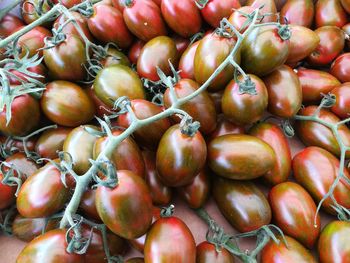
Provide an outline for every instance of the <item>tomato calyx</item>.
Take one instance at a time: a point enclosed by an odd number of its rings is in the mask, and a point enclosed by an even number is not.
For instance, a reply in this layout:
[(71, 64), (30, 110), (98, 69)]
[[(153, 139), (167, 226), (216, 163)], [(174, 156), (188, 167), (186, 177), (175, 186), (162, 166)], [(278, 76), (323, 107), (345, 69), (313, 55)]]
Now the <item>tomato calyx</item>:
[(171, 205), (167, 207), (163, 207), (161, 210), (160, 215), (162, 218), (167, 218), (172, 216), (174, 212), (175, 207), (172, 203)]
[(278, 27), (278, 34), (281, 38), (281, 39), (285, 41), (290, 39), (291, 37), (291, 32), (290, 27), (286, 24), (279, 24)]
[(3, 176), (3, 177), (0, 183), (4, 185), (13, 186), (17, 186), (16, 192), (15, 193), (16, 198), (22, 185), (22, 180), (23, 178), (20, 172), (16, 169), (14, 165), (3, 161), (0, 165), (0, 172)]
[(134, 0), (124, 0), (124, 2), (123, 2), (126, 7), (132, 7), (134, 4)]
[(207, 4), (209, 1), (210, 0), (195, 0), (195, 2), (196, 6), (200, 9), (204, 9)]

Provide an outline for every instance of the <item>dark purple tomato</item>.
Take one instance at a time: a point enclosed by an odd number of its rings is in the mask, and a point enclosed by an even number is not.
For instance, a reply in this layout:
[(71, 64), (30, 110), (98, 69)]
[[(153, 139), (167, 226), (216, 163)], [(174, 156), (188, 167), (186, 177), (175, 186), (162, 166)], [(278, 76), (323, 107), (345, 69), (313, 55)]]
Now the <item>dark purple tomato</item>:
[[(296, 239), (308, 248), (312, 248), (318, 237), (321, 229), (320, 216), (316, 214), (316, 205), (312, 198), (304, 188), (293, 182), (284, 182), (273, 187), (269, 193), (269, 202), (271, 206), (274, 221), (281, 230), (286, 234)], [(316, 216), (316, 224), (313, 223)]]
[(75, 127), (86, 123), (93, 119), (95, 112), (95, 107), (93, 102), (80, 86), (71, 82), (58, 80), (51, 82), (47, 85), (40, 102), (41, 102), (41, 107), (45, 115), (52, 121), (62, 126)]
[(167, 218), (160, 218), (153, 224), (147, 235), (144, 251), (145, 263), (160, 263), (165, 262), (188, 263), (196, 263), (196, 244), (193, 236), (190, 230), (182, 220), (176, 217), (169, 217)]
[(338, 79), (339, 81), (344, 82), (350, 82), (350, 53), (344, 53), (335, 59), (331, 66), (330, 73)]
[(342, 85), (335, 88), (331, 91), (332, 94), (336, 96), (336, 100), (335, 105), (332, 106), (331, 111), (336, 114), (336, 115), (342, 119), (345, 119), (350, 117), (350, 83), (343, 83)]
[(189, 46), (187, 48), (182, 55), (179, 62), (179, 70), (180, 70), (179, 74), (181, 78), (185, 78), (194, 80), (195, 79), (194, 72), (194, 60), (196, 51), (200, 41), (197, 41), (195, 42)]
[(195, 177), (204, 167), (207, 155), (207, 149), (205, 141), (200, 132), (198, 131), (192, 136), (182, 133), (181, 129), (179, 125), (173, 125), (165, 132), (158, 146), (156, 157), (156, 167), (160, 178), (163, 183), (168, 186), (182, 186), (191, 183)]
[(213, 188), (213, 196), (221, 212), (233, 227), (242, 233), (255, 230), (262, 226), (270, 223), (271, 219), (271, 208), (265, 196), (254, 183), (247, 181), (236, 181), (218, 177), (214, 179)]
[(172, 35), (172, 38), (175, 43), (177, 51), (179, 58), (182, 55), (189, 45), (190, 44), (190, 40), (186, 38), (175, 34), (176, 35)]
[(339, 0), (319, 0), (316, 2), (315, 9), (315, 24), (317, 28), (325, 26), (335, 26), (340, 28), (346, 24), (347, 22), (347, 15), (341, 4)]
[(232, 255), (227, 249), (223, 248), (218, 252), (216, 249), (215, 245), (212, 244), (206, 241), (203, 242), (197, 245), (196, 252), (196, 263), (234, 263), (235, 261), (234, 257)]
[(142, 48), (143, 47), (145, 43), (143, 41), (139, 40), (135, 41), (130, 48), (128, 53), (128, 57), (132, 64), (137, 64), (138, 59), (141, 52)]
[(118, 178), (118, 185), (114, 188), (110, 188), (103, 186), (98, 186), (96, 193), (96, 207), (99, 215), (104, 223), (111, 231), (120, 236), (127, 239), (132, 239), (137, 238), (145, 234), (148, 230), (152, 221), (152, 199), (148, 187), (142, 178), (130, 171), (124, 170), (118, 170), (117, 174)]
[(79, 208), (80, 207), (82, 211), (87, 217), (87, 218), (92, 219), (98, 222), (102, 221), (101, 220), (100, 216), (98, 214), (95, 202), (96, 196), (96, 189), (87, 189), (84, 193), (81, 200), (80, 204)]
[(315, 12), (314, 3), (314, 1), (310, 0), (288, 0), (282, 8), (280, 13), (282, 20), (282, 22), (285, 18), (288, 22), (288, 24), (295, 25), (297, 25), (309, 28), (312, 26)]
[[(258, 77), (249, 73), (250, 80), (255, 84), (256, 95), (246, 94), (242, 94), (240, 91), (239, 83), (236, 83), (234, 79), (230, 82), (225, 89), (222, 99), (222, 111), (227, 119), (238, 125), (242, 125), (251, 124), (261, 119), (268, 105), (268, 93), (265, 85), (263, 81)], [(242, 82), (244, 81), (242, 75), (237, 79)]]
[(224, 18), (228, 18), (231, 14), (234, 9), (238, 9), (241, 5), (239, 1), (237, 0), (209, 0), (203, 9), (201, 9), (201, 13), (204, 20), (212, 27), (216, 28), (220, 26), (220, 21)]
[(261, 176), (273, 169), (276, 163), (276, 156), (274, 151), (271, 146), (266, 143), (262, 140), (253, 136), (237, 134), (229, 134), (227, 135), (219, 136), (211, 141), (208, 146), (208, 163), (211, 169), (217, 174), (230, 179), (241, 180), (247, 180), (256, 178)]
[(244, 134), (245, 132), (245, 130), (243, 126), (239, 126), (227, 120), (223, 115), (219, 115), (218, 118), (216, 129), (209, 135), (207, 136), (207, 140), (208, 142), (213, 139), (220, 136), (228, 134)]

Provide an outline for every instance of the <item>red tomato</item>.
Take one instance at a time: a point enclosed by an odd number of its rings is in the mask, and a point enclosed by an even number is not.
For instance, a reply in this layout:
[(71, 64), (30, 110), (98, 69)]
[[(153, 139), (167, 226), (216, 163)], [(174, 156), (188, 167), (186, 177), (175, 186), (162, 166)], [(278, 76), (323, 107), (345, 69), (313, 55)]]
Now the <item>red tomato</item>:
[(340, 86), (333, 89), (333, 90), (330, 92), (336, 96), (336, 100), (335, 104), (331, 109), (332, 112), (342, 119), (345, 119), (350, 117), (350, 83), (345, 83)]
[(6, 14), (0, 21), (0, 36), (1, 38), (5, 38), (9, 36), (14, 33), (20, 29), (24, 26), (24, 24), (22, 20), (16, 16), (12, 14)]
[(95, 111), (97, 116), (101, 118), (102, 117), (105, 115), (109, 115), (110, 113), (111, 107), (106, 104), (100, 99), (99, 99), (94, 91), (94, 89), (93, 84), (91, 87), (84, 90), (93, 102), (95, 106)]
[(277, 20), (277, 8), (275, 2), (275, 0), (248, 0), (246, 4), (254, 8), (254, 9), (259, 8), (260, 8), (260, 11), (261, 15), (270, 14), (270, 15), (265, 16), (262, 22), (266, 23), (267, 22), (276, 22)]
[[(21, 12), (23, 19), (26, 24), (29, 24), (37, 20), (40, 16), (36, 9), (37, 8), (39, 7), (39, 1), (41, 0), (34, 0), (29, 2), (27, 1), (23, 1), (21, 8)], [(41, 2), (42, 4), (41, 10), (40, 11), (44, 13), (48, 12), (51, 9), (49, 4), (45, 1), (46, 2)], [(48, 21), (43, 24), (47, 27), (51, 25), (51, 21)]]
[(226, 119), (223, 115), (219, 115), (216, 128), (211, 134), (207, 136), (207, 140), (208, 142), (220, 136), (228, 134), (244, 134), (245, 132), (245, 130), (243, 126), (239, 126), (232, 123)]
[(22, 80), (26, 83), (28, 78), (32, 78), (43, 83), (45, 83), (47, 80), (47, 68), (43, 65), (45, 64), (39, 64), (37, 65), (32, 67), (28, 67), (27, 70), (32, 73), (34, 73), (40, 75), (40, 77), (32, 77), (27, 75), (27, 74), (20, 72), (16, 70), (11, 70), (10, 72), (17, 76), (16, 77), (10, 76), (9, 75), (9, 80), (11, 85), (21, 85), (22, 83), (21, 79)]
[(179, 74), (181, 78), (185, 78), (194, 80), (195, 79), (194, 72), (194, 60), (196, 51), (200, 41), (197, 41), (192, 44), (193, 45), (188, 46), (186, 50), (183, 53), (180, 59), (179, 64), (179, 69), (180, 73)]
[(314, 1), (310, 0), (288, 0), (282, 8), (280, 13), (282, 20), (287, 19), (288, 23), (289, 24), (302, 26), (310, 28), (312, 25), (314, 17), (315, 12)]
[(18, 44), (21, 49), (20, 56), (24, 56), (28, 53), (30, 57), (34, 56), (37, 52), (41, 58), (42, 54), (43, 56), (43, 50), (38, 50), (45, 46), (44, 39), (47, 37), (51, 37), (52, 35), (50, 31), (43, 27), (39, 26), (38, 26), (21, 36), (18, 40)]
[(96, 198), (96, 189), (87, 189), (84, 193), (81, 200), (80, 204), (80, 208), (81, 208), (83, 213), (89, 218), (99, 222), (102, 220), (98, 214), (95, 202)]
[(128, 57), (132, 64), (137, 64), (138, 59), (140, 55), (142, 48), (143, 47), (145, 43), (143, 41), (139, 40), (137, 40), (137, 41), (133, 43), (129, 50), (128, 55)]
[[(228, 21), (239, 31), (242, 32), (244, 32), (248, 26), (246, 23), (247, 19), (247, 17), (243, 14), (251, 14), (256, 9), (250, 6), (242, 6), (244, 7), (240, 7), (236, 10), (233, 10), (233, 11), (229, 17)], [(244, 25), (244, 29), (243, 27)]]
[(332, 64), (331, 66), (330, 73), (342, 82), (350, 82), (350, 53), (345, 53), (337, 57), (337, 58)]
[(239, 9), (241, 5), (239, 1), (237, 0), (209, 0), (203, 9), (201, 9), (201, 13), (204, 20), (213, 27), (216, 28), (220, 26), (220, 21), (224, 18), (228, 18), (231, 14), (234, 8), (235, 9)]
[(319, 0), (316, 2), (315, 9), (315, 23), (316, 27), (331, 26), (335, 26), (340, 28), (346, 24), (347, 22), (347, 15), (341, 4), (339, 0)]
[(179, 58), (182, 55), (189, 45), (190, 44), (190, 40), (186, 38), (177, 35), (173, 35), (172, 38), (175, 43), (177, 51)]
[(220, 252), (217, 252), (216, 249), (215, 245), (212, 244), (206, 241), (205, 241), (197, 245), (196, 252), (196, 262), (199, 263), (234, 263), (235, 261), (234, 257), (232, 255), (229, 251), (224, 248), (221, 248)]
[(15, 198), (16, 186), (9, 186), (2, 183), (2, 181), (4, 178), (3, 174), (0, 173), (0, 210), (2, 210), (8, 207), (14, 203), (15, 202)]

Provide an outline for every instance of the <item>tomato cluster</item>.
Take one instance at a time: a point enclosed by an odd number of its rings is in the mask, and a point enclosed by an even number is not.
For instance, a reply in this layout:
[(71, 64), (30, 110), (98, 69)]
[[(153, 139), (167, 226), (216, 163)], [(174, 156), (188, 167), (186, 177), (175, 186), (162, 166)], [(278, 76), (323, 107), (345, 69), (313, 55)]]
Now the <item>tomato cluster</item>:
[[(209, 218), (208, 240), (197, 244), (193, 234), (184, 221), (160, 206), (169, 206), (177, 196), (198, 214), (212, 198), (222, 215), (236, 231), (257, 237), (260, 263), (285, 262), (350, 262), (350, 170), (346, 165), (350, 155), (350, 41), (350, 0), (287, 0), (282, 3), (271, 0), (196, 0), (114, 0), (92, 1), (71, 0), (47, 1), (32, 0), (22, 2), (22, 19), (10, 14), (4, 15), (0, 21), (0, 90), (1, 94), (0, 131), (0, 211), (6, 218), (0, 225), (6, 231), (10, 222), (11, 232), (18, 238), (28, 243), (17, 258), (17, 263), (87, 262), (92, 263), (111, 262), (111, 256), (126, 254), (129, 247), (143, 254), (143, 258), (132, 258), (121, 262), (172, 262), (195, 263), (236, 262), (237, 258), (247, 262), (255, 262), (255, 255), (243, 252)], [(62, 13), (40, 22), (57, 4), (63, 5)], [(294, 131), (304, 148), (297, 152), (290, 145)], [(23, 31), (12, 45), (1, 46), (2, 41)], [(29, 83), (44, 87), (40, 94), (27, 91)], [(331, 220), (325, 227), (323, 213), (327, 213)], [(267, 231), (273, 222), (276, 232)]]

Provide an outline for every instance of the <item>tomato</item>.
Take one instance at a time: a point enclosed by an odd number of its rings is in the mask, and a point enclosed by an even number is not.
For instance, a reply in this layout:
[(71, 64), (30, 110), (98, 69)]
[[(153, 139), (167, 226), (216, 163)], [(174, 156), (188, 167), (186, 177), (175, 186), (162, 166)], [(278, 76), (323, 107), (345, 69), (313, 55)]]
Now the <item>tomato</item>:
[(255, 28), (242, 42), (241, 53), (242, 58), (241, 65), (244, 70), (248, 73), (251, 73), (259, 76), (263, 76), (268, 74), (283, 64), (287, 60), (289, 52), (289, 40), (283, 40), (279, 33), (279, 29), (275, 26), (264, 26)]
[(341, 4), (339, 0), (319, 0), (316, 2), (315, 9), (315, 24), (318, 29), (318, 27), (327, 26), (336, 26), (340, 28), (346, 24), (347, 22), (347, 15)]
[(331, 66), (330, 73), (342, 82), (350, 82), (350, 76), (349, 78), (350, 72), (350, 65), (349, 67), (350, 59), (350, 53), (345, 53), (336, 58), (336, 59), (332, 64)]
[(151, 193), (153, 204), (158, 205), (167, 205), (171, 201), (172, 195), (172, 190), (171, 188), (164, 185), (161, 181), (158, 175), (156, 168), (156, 157), (155, 153), (148, 151), (143, 151), (142, 153), (145, 164), (146, 171), (145, 176), (145, 181), (149, 188)]
[(104, 43), (114, 43), (121, 48), (126, 48), (130, 46), (132, 42), (132, 36), (124, 22), (122, 13), (117, 9), (113, 7), (105, 5), (94, 5), (94, 13), (88, 20), (88, 27), (93, 36), (100, 41)]
[(345, 44), (345, 36), (343, 31), (339, 28), (335, 26), (325, 26), (317, 29), (315, 31), (318, 35), (320, 39), (320, 42), (316, 49), (308, 56), (307, 61), (312, 65), (319, 66), (326, 65), (332, 62), (340, 53), (343, 49)]
[(137, 40), (130, 48), (128, 53), (128, 57), (132, 64), (137, 64), (138, 59), (141, 52), (142, 48), (143, 47), (145, 43), (143, 41), (139, 40)]
[(345, 263), (350, 260), (350, 250), (348, 245), (350, 240), (350, 223), (345, 221), (341, 221), (335, 220), (326, 225), (322, 231), (318, 243), (318, 250), (319, 258), (321, 263), (332, 262)]
[(183, 186), (178, 188), (178, 192), (180, 196), (184, 199), (190, 208), (196, 209), (202, 207), (208, 199), (210, 192), (210, 182), (209, 173), (207, 169), (203, 169), (193, 180), (190, 184)]
[(183, 37), (190, 37), (200, 31), (202, 25), (202, 21), (201, 17), (200, 12), (194, 1), (188, 0), (161, 0), (161, 9), (162, 15), (168, 25), (172, 30), (178, 34)]
[[(22, 17), (25, 23), (28, 24), (29, 24), (37, 20), (42, 14), (41, 15), (37, 12), (36, 8), (40, 7), (39, 6), (39, 1), (41, 0), (32, 0), (34, 1), (26, 2), (28, 1), (23, 1), (22, 5), (20, 10), (21, 10)], [(46, 1), (41, 4), (43, 4), (41, 10), (44, 13), (48, 12), (50, 10), (50, 6)], [(48, 27), (49, 26), (52, 24), (49, 21), (43, 24)]]
[(340, 0), (340, 2), (345, 11), (349, 14), (350, 14), (350, 2), (347, 0)]
[(255, 8), (254, 8), (250, 6), (243, 6), (235, 10), (234, 9), (228, 20), (236, 29), (242, 33), (243, 32), (247, 29), (248, 25), (246, 24), (247, 20), (247, 18), (245, 14), (250, 14), (254, 12)]
[[(261, 119), (268, 105), (268, 93), (265, 85), (263, 81), (258, 77), (249, 73), (250, 80), (255, 84), (256, 93), (258, 93), (254, 95), (248, 94), (241, 94), (240, 92), (239, 83), (236, 83), (234, 79), (228, 84), (223, 95), (222, 100), (222, 111), (225, 117), (234, 123), (238, 125), (242, 125), (251, 124)], [(243, 82), (243, 76), (239, 76), (238, 80)]]
[(9, 36), (17, 31), (23, 27), (24, 25), (23, 21), (16, 16), (12, 14), (6, 14), (0, 21), (0, 36), (1, 38), (5, 38)]
[(130, 68), (126, 66), (118, 64), (120, 65), (114, 65), (100, 70), (93, 84), (95, 93), (100, 100), (106, 104), (111, 107), (114, 105), (114, 101), (123, 96), (127, 96), (130, 100), (135, 99), (145, 99), (145, 92), (141, 81), (137, 74)]
[(69, 253), (66, 251), (67, 247), (66, 238), (65, 239), (66, 229), (56, 229), (48, 232), (40, 236), (32, 241), (26, 245), (17, 258), (17, 263), (48, 263), (46, 262), (55, 263), (63, 262), (68, 263), (84, 263), (84, 257), (85, 256), (73, 253)]
[(276, 162), (274, 168), (262, 176), (269, 184), (275, 185), (288, 180), (291, 169), (291, 150), (288, 141), (283, 132), (277, 125), (270, 123), (264, 122), (257, 124), (253, 126), (249, 133), (254, 136), (264, 141), (271, 146), (274, 151), (276, 155)]
[(49, 70), (50, 75), (55, 79), (65, 80), (70, 81), (76, 81), (83, 80), (86, 74), (85, 69), (82, 65), (86, 63), (87, 58), (86, 55), (85, 46), (80, 39), (73, 35), (68, 35), (65, 41), (62, 42), (53, 48), (45, 49), (43, 53), (45, 63)]
[(302, 103), (302, 90), (299, 79), (297, 75), (289, 66), (283, 65), (275, 70), (267, 76), (263, 78), (263, 80), (266, 86), (268, 94), (268, 108), (269, 112), (277, 116), (284, 118), (291, 118), (298, 112), (301, 107)]
[(94, 91), (94, 89), (93, 84), (90, 88), (84, 89), (84, 90), (93, 102), (95, 107), (96, 116), (103, 118), (104, 115), (110, 115), (111, 107), (107, 105), (99, 99)]
[[(207, 92), (203, 91), (197, 96), (181, 106), (180, 108), (189, 114), (193, 119), (193, 120), (198, 121), (201, 125), (199, 129), (203, 134), (208, 134), (213, 131), (216, 127), (216, 112), (214, 103)], [(193, 93), (200, 87), (198, 83), (190, 79), (182, 79), (174, 86), (174, 90), (177, 98), (183, 98)], [(174, 102), (171, 96), (169, 87), (164, 94), (163, 98), (164, 100), (164, 105), (166, 108), (170, 108)], [(180, 118), (174, 115), (173, 120), (179, 122), (180, 122)]]
[[(93, 159), (93, 150), (95, 142), (97, 138), (86, 131), (83, 126), (78, 126), (80, 127), (75, 128), (69, 133), (64, 142), (63, 147), (63, 151), (68, 153), (71, 155), (74, 165), (74, 171), (78, 174), (83, 174), (90, 168), (91, 164), (89, 159)], [(88, 125), (84, 127), (86, 127), (94, 129), (99, 130), (99, 127)]]
[(256, 230), (262, 226), (270, 223), (271, 219), (271, 209), (267, 200), (263, 193), (259, 190), (255, 184), (251, 182), (237, 181), (217, 177), (214, 181), (213, 186), (213, 196), (221, 212), (231, 225), (240, 232), (246, 232)]
[[(124, 21), (131, 32), (138, 38), (146, 42), (158, 36), (163, 36), (167, 35), (167, 32), (165, 24), (162, 18), (161, 11), (157, 4), (156, 4), (151, 0), (130, 0), (126, 1), (126, 5), (123, 12)], [(161, 52), (158, 53), (161, 54)]]
[(284, 243), (282, 238), (278, 237), (280, 243), (278, 244), (272, 239), (266, 244), (261, 253), (261, 263), (281, 263), (279, 262), (288, 263), (293, 263), (297, 262), (302, 263), (317, 263), (317, 261), (309, 250), (308, 250), (301, 244), (293, 238), (286, 235), (283, 235), (287, 243), (287, 247)]
[(298, 68), (297, 72), (300, 82), (302, 89), (302, 93), (303, 103), (317, 103), (323, 98), (322, 94), (327, 94), (336, 87), (341, 84), (337, 79), (330, 74), (326, 72), (318, 70), (309, 69), (303, 68)]
[[(335, 155), (340, 157), (340, 148), (336, 139), (331, 130), (327, 127), (321, 124), (311, 121), (298, 121), (296, 126), (296, 130), (298, 135), (305, 145), (310, 146), (317, 146), (329, 151)], [(339, 122), (340, 120), (336, 115), (329, 111), (321, 108), (319, 115), (318, 115), (321, 120), (334, 124)], [(339, 125), (338, 130), (340, 136), (345, 144), (350, 146), (350, 130), (344, 125)], [(311, 116), (316, 112), (317, 106), (308, 106), (300, 111), (300, 115)], [(346, 158), (350, 158), (350, 152), (346, 152)]]
[(219, 115), (218, 118), (216, 129), (208, 136), (207, 137), (207, 141), (209, 141), (214, 139), (217, 137), (228, 134), (244, 134), (245, 132), (245, 130), (243, 126), (239, 126), (232, 123), (225, 118), (224, 117), (223, 115)]
[[(164, 118), (156, 121), (149, 125), (140, 128), (134, 132), (135, 138), (139, 144), (147, 148), (152, 150), (156, 150), (159, 142), (161, 138), (165, 132), (171, 125), (171, 124), (168, 118)], [(162, 112), (162, 108), (146, 100), (136, 99), (131, 101), (131, 106), (135, 114), (138, 119), (145, 119), (153, 116)], [(122, 114), (118, 118), (118, 125), (126, 128), (130, 126), (132, 122), (132, 119), (129, 113)]]
[(70, 132), (72, 130), (69, 128), (59, 127), (57, 128), (48, 130), (42, 133), (37, 142), (35, 148), (35, 150), (41, 157), (50, 159), (54, 159), (58, 158), (58, 152), (63, 150), (63, 144), (66, 138)]
[(145, 243), (144, 256), (145, 263), (177, 262), (178, 263), (196, 263), (196, 246), (194, 238), (190, 230), (182, 220), (176, 217), (169, 217), (167, 218), (160, 218), (153, 224), (147, 235)]
[(107, 57), (101, 60), (100, 62), (103, 67), (107, 67), (109, 66), (121, 64), (121, 65), (130, 66), (130, 62), (127, 56), (123, 53), (114, 48), (110, 47), (109, 47), (107, 51)]
[(36, 237), (41, 235), (43, 230), (48, 231), (54, 229), (58, 227), (58, 220), (48, 220), (47, 225), (46, 224), (46, 219), (44, 218), (27, 218), (23, 217), (19, 214), (18, 214), (13, 221), (12, 226), (12, 231), (14, 236), (19, 239), (26, 242), (30, 242), (32, 240)]
[(58, 2), (62, 4), (64, 6), (68, 8), (74, 7), (73, 6), (81, 3), (82, 2), (84, 1), (80, 0), (53, 0), (53, 1), (56, 5)]
[(41, 99), (41, 107), (45, 115), (52, 121), (60, 125), (71, 127), (75, 127), (88, 122), (93, 119), (95, 112), (95, 108), (93, 102), (83, 90), (81, 87), (71, 82), (58, 80), (52, 82), (47, 85), (45, 90)]
[(22, 179), (26, 179), (37, 171), (39, 167), (38, 166), (33, 160), (27, 158), (24, 152), (18, 152), (8, 157), (5, 161), (10, 164), (14, 166), (18, 172), (22, 175)]
[[(81, 14), (79, 12), (71, 11), (70, 13), (74, 18), (76, 22), (80, 27), (81, 28), (84, 35), (91, 41), (93, 41), (93, 38), (89, 30), (87, 22), (88, 21), (86, 17), (85, 17)], [(80, 34), (75, 25), (71, 22), (71, 23), (66, 24), (62, 30), (62, 34), (63, 33), (67, 35), (74, 35), (84, 41), (83, 37)], [(65, 23), (67, 21), (67, 17), (64, 15), (60, 15), (55, 21), (53, 25), (53, 28), (58, 29), (58, 27)]]
[(187, 48), (182, 55), (179, 62), (179, 74), (181, 78), (185, 78), (194, 80), (194, 59), (197, 48), (200, 42), (201, 41), (196, 41), (191, 45), (187, 47)]
[(1, 132), (7, 135), (16, 136), (21, 136), (27, 134), (33, 130), (38, 126), (40, 119), (40, 107), (38, 101), (28, 94), (24, 94), (19, 96), (14, 99), (11, 105), (11, 119), (7, 126), (6, 111), (6, 106), (0, 114), (0, 132)]
[(210, 96), (214, 103), (215, 107), (217, 113), (223, 115), (221, 114), (222, 112), (221, 105), (223, 93), (224, 93), (224, 90), (218, 90), (220, 91), (213, 92), (209, 92), (209, 96)]
[(81, 209), (84, 214), (89, 218), (99, 222), (101, 221), (101, 219), (98, 214), (95, 203), (96, 191), (96, 189), (87, 189), (84, 193), (81, 199), (80, 206)]
[[(276, 22), (277, 20), (277, 8), (274, 0), (248, 0), (246, 4), (254, 8), (254, 9), (258, 8), (262, 8), (260, 10), (261, 15), (266, 15), (268, 15), (267, 16), (261, 21), (265, 23), (268, 22)], [(266, 14), (271, 14), (269, 15)]]
[[(201, 40), (196, 50), (194, 61), (194, 72), (195, 80), (201, 85), (206, 82), (213, 73), (217, 68), (227, 57), (230, 53), (234, 46), (236, 42), (233, 38), (228, 38), (222, 37), (216, 34), (208, 34)], [(233, 66), (229, 65), (223, 69), (220, 74), (218, 74), (210, 84), (207, 91), (214, 91), (218, 90), (223, 89), (228, 82), (232, 79), (234, 74), (234, 70)], [(240, 52), (238, 52), (234, 58), (237, 63), (241, 62), (240, 61)]]
[[(144, 178), (145, 172), (145, 164), (142, 155), (141, 151), (138, 146), (133, 139), (130, 137), (123, 140), (114, 150), (111, 155), (110, 160), (115, 166), (117, 170), (127, 170), (131, 171), (140, 177)], [(96, 140), (93, 149), (93, 159), (97, 159), (98, 155), (106, 148), (108, 141), (108, 137), (101, 137)], [(122, 134), (122, 131), (118, 130), (114, 130), (112, 135), (116, 136)]]
[(21, 85), (22, 83), (21, 79), (22, 80), (26, 83), (28, 78), (32, 78), (42, 83), (46, 83), (47, 79), (47, 69), (43, 64), (39, 64), (37, 65), (32, 67), (28, 67), (27, 70), (28, 71), (39, 75), (41, 76), (35, 77), (28, 76), (28, 74), (23, 73), (16, 70), (9, 70), (10, 72), (16, 76), (17, 77), (9, 76), (8, 77), (11, 86), (12, 85)]
[(220, 21), (224, 18), (228, 18), (231, 14), (233, 9), (239, 9), (241, 5), (239, 1), (237, 0), (209, 0), (203, 9), (201, 9), (201, 13), (204, 20), (210, 25), (215, 28), (219, 27), (220, 25)]
[(340, 86), (333, 89), (333, 90), (330, 92), (336, 96), (336, 101), (334, 106), (332, 106), (331, 111), (336, 114), (336, 115), (342, 119), (345, 119), (350, 117), (350, 83), (345, 83)]
[(154, 81), (158, 81), (159, 77), (157, 73), (157, 67), (159, 67), (166, 75), (170, 75), (172, 73), (170, 68), (169, 61), (176, 67), (177, 65), (178, 56), (175, 42), (170, 38), (166, 36), (159, 36), (147, 42), (143, 47), (140, 53), (137, 63), (137, 71), (140, 76), (148, 79)]
[(312, 26), (315, 13), (314, 1), (310, 0), (288, 0), (284, 6), (282, 8), (280, 14), (282, 19), (281, 20), (287, 19), (288, 23), (292, 25), (297, 25), (309, 28)]
[[(7, 149), (16, 148), (16, 150), (23, 152), (24, 150), (24, 142), (23, 144), (22, 140), (15, 140), (11, 138), (5, 136), (1, 136), (0, 134), (0, 142), (6, 150)], [(26, 142), (26, 146), (29, 151), (34, 151), (37, 138), (33, 137), (30, 137)]]
[(234, 263), (235, 261), (234, 257), (232, 255), (229, 251), (222, 247), (220, 252), (217, 252), (216, 249), (215, 245), (212, 244), (206, 241), (203, 242), (197, 245), (196, 252), (196, 262), (199, 263)]
[(268, 196), (272, 211), (274, 221), (281, 230), (286, 234), (296, 239), (308, 248), (312, 248), (318, 237), (321, 227), (319, 214), (316, 218), (316, 225), (314, 225), (314, 219), (316, 215), (316, 205), (306, 190), (299, 185), (293, 182), (284, 182), (273, 187), (270, 191)]
[(22, 216), (30, 218), (46, 217), (50, 216), (64, 208), (65, 204), (69, 199), (70, 194), (69, 189), (64, 186), (61, 180), (61, 173), (53, 164), (49, 163), (33, 174), (25, 181), (20, 189), (16, 202), (18, 211)]
[(118, 170), (117, 174), (118, 180), (118, 185), (113, 189), (103, 186), (98, 186), (96, 193), (96, 207), (99, 215), (104, 223), (111, 231), (120, 236), (127, 239), (137, 238), (145, 234), (151, 225), (152, 217), (152, 199), (148, 187), (142, 178), (130, 171), (124, 170)]
[(182, 133), (179, 125), (173, 125), (165, 132), (158, 146), (156, 157), (156, 167), (160, 178), (163, 183), (168, 186), (182, 186), (190, 183), (199, 172), (203, 169), (206, 159), (207, 153), (207, 149), (205, 141), (200, 132), (198, 131), (192, 137), (186, 134)]
[(144, 263), (144, 259), (140, 257), (135, 257), (137, 258), (131, 258), (125, 261), (125, 263)]
[(289, 54), (286, 63), (290, 64), (298, 62), (302, 60), (311, 54), (317, 47), (320, 41), (319, 36), (313, 31), (305, 27), (296, 25), (290, 25), (291, 35), (289, 42)]
[(252, 136), (236, 134), (229, 134), (227, 135), (219, 136), (211, 141), (208, 146), (208, 163), (211, 169), (217, 174), (230, 179), (241, 180), (247, 180), (259, 177), (272, 170), (276, 163), (276, 156), (274, 150), (266, 143), (262, 140)]
[[(338, 174), (340, 163), (338, 159), (329, 152), (321, 148), (312, 146), (304, 149), (293, 158), (293, 166), (294, 176), (297, 182), (307, 190), (317, 203), (326, 195)], [(338, 203), (346, 208), (350, 208), (350, 203), (349, 199), (350, 193), (350, 186), (346, 183), (345, 179), (341, 179), (334, 191), (334, 197)], [(332, 199), (328, 198), (323, 202), (322, 206), (328, 213), (335, 214), (335, 210), (331, 207), (333, 204)], [(350, 178), (348, 171), (344, 168), (344, 176)]]
[(116, 8), (121, 12), (123, 12), (123, 11), (125, 7), (124, 2), (126, 1), (122, 0), (111, 0), (112, 4), (112, 6)]
[(4, 176), (1, 172), (0, 174), (0, 210), (2, 210), (8, 207), (14, 203), (15, 202), (15, 198), (16, 186), (11, 186), (3, 184), (2, 181), (4, 178)]
[(179, 56), (181, 56), (190, 44), (190, 40), (186, 38), (177, 35), (173, 35), (172, 38), (175, 43), (178, 55)]
[(50, 31), (43, 27), (39, 26), (38, 26), (19, 37), (18, 42), (18, 44), (21, 49), (20, 53), (20, 57), (22, 57), (28, 54), (28, 57), (31, 57), (38, 53), (40, 57), (43, 55), (43, 51), (38, 49), (44, 48), (45, 44), (44, 39), (47, 37), (51, 37), (52, 35)]

